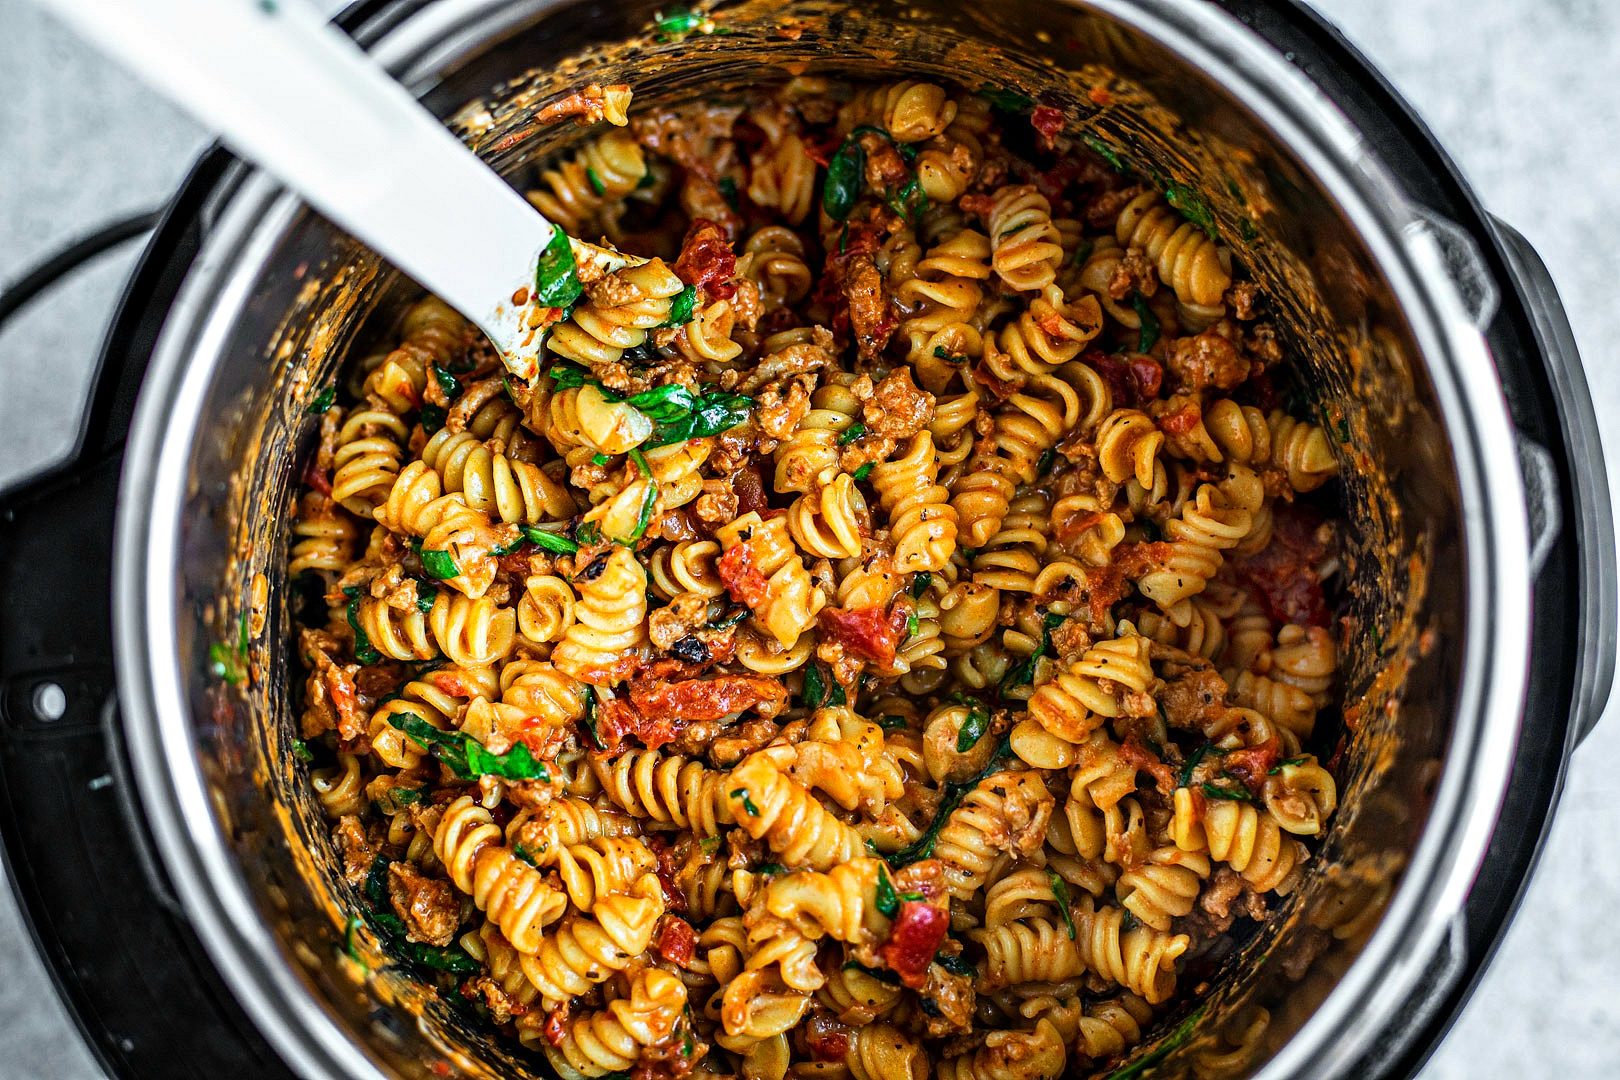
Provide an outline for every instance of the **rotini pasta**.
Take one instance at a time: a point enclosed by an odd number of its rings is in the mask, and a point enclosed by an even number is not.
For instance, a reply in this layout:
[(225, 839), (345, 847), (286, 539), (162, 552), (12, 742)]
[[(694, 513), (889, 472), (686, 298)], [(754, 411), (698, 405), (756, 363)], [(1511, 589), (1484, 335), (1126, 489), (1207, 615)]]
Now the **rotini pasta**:
[[(583, 117), (613, 122), (540, 166), (528, 197), (572, 235), (623, 245), (624, 259), (586, 259), (546, 324), (540, 374), (516, 380), (463, 317), (431, 297), (408, 306), (391, 340), (367, 348), (309, 408), (313, 448), (288, 540), (302, 694), (297, 723), (317, 814), (382, 946), (442, 993), (456, 991), (565, 1078), (688, 1071), (693, 1077), (1050, 1078), (1112, 1067), (1197, 983), (1233, 915), (1293, 891), (1338, 808), (1339, 651), (1333, 482), (1353, 430), (1329, 401), (1313, 423), (1274, 405), (1295, 399), (1255, 284), (1187, 205), (1112, 169), (1061, 123), (1007, 141), (1000, 103), (937, 79), (850, 86), (807, 72), (775, 88), (627, 114), (628, 88), (581, 90)], [(1186, 1049), (1189, 1076), (1234, 1076), (1256, 1059), (1267, 1017), (1244, 1012)], [(1322, 915), (1324, 934), (1349, 934), (1369, 918), (1358, 899), (1352, 916)]]

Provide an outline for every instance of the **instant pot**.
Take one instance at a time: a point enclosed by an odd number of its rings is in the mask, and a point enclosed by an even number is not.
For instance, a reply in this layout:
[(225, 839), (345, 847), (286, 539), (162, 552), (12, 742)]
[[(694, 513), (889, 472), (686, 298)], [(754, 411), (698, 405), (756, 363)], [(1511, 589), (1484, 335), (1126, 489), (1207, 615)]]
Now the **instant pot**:
[[(514, 183), (581, 133), (535, 123), (536, 108), (580, 81), (631, 82), (641, 108), (799, 74), (930, 75), (1057, 105), (1091, 147), (1157, 183), (1197, 193), (1223, 238), (1269, 292), (1285, 349), (1302, 371), (1295, 399), (1335, 436), (1347, 516), (1342, 807), (1308, 877), (1255, 938), (1182, 979), (1207, 991), (1159, 1021), (1121, 1076), (1410, 1076), (1439, 1042), (1489, 960), (1534, 865), (1572, 753), (1603, 709), (1613, 674), (1616, 626), (1614, 539), (1597, 427), (1569, 327), (1548, 273), (1522, 236), (1489, 215), (1405, 103), (1330, 25), (1289, 0), (1049, 0), (1045, 2), (742, 0), (715, 7), (713, 35), (667, 16), (655, 34), (658, 1), (444, 0), (358, 5), (340, 22)], [(287, 543), (297, 479), (314, 437), (305, 405), (351, 350), (384, 338), (413, 286), (257, 171), (216, 148), (204, 156), (158, 221), (109, 331), (84, 431), (73, 459), (0, 498), (0, 820), (10, 881), (66, 1007), (109, 1074), (139, 1077), (544, 1075), (544, 1062), (491, 1036), (461, 1004), (441, 999), (381, 955), (344, 957), (345, 914), (354, 907), (291, 743)], [(78, 245), (0, 300), (0, 319), (77, 262), (151, 224), (135, 220)], [(233, 686), (210, 669), (220, 649), (243, 651), (250, 678)]]

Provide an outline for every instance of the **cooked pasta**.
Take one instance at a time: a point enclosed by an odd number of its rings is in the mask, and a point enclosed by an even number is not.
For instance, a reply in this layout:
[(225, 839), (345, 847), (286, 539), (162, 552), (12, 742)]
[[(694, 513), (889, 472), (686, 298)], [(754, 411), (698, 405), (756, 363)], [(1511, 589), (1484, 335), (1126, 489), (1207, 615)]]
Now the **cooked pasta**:
[[(1334, 493), (1343, 433), (1281, 409), (1286, 369), (1253, 284), (1207, 221), (1192, 222), (1146, 178), (1112, 171), (1076, 135), (1007, 139), (1007, 113), (967, 89), (916, 78), (862, 87), (808, 74), (776, 87), (627, 116), (620, 87), (585, 95), (615, 122), (541, 167), (528, 197), (572, 234), (624, 243), (629, 265), (575, 267), (577, 300), (546, 315), (540, 375), (519, 381), (459, 315), (430, 297), (407, 307), (393, 337), (358, 357), (317, 428), (288, 540), (288, 574), (298, 578), (299, 750), (359, 912), (388, 951), (444, 993), (454, 987), (560, 1075), (1039, 1079), (1107, 1071), (1204, 980), (1205, 962), (1295, 890), (1340, 800)], [(1253, 1059), (1267, 1020), (1258, 1012), (1201, 1043), (1193, 1074), (1225, 1076)]]

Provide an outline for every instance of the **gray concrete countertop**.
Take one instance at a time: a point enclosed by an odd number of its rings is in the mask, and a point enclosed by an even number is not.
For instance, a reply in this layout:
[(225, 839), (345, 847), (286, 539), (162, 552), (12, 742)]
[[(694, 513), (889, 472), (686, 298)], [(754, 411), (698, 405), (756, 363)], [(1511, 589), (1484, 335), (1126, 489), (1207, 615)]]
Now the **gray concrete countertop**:
[[(1567, 303), (1607, 438), (1610, 476), (1620, 476), (1620, 366), (1609, 361), (1620, 335), (1614, 254), (1620, 241), (1620, 5), (1601, 0), (1316, 0), (1421, 111), (1493, 210), (1524, 232), (1546, 259)], [(1620, 1077), (1620, 939), (1609, 920), (1620, 905), (1620, 769), (1620, 709), (1613, 708), (1575, 759), (1536, 879), (1484, 983), (1422, 1076), (1426, 1079)], [(159, 204), (208, 140), (198, 129), (18, 0), (0, 0), (0, 283), (10, 279), (42, 255), (113, 217)], [(134, 254), (127, 250), (107, 258), (19, 319), (0, 340), (0, 481), (31, 471), (67, 451), (88, 385), (91, 360)], [(99, 1074), (56, 1001), (6, 890), (0, 900), (0, 1076), (86, 1080)]]

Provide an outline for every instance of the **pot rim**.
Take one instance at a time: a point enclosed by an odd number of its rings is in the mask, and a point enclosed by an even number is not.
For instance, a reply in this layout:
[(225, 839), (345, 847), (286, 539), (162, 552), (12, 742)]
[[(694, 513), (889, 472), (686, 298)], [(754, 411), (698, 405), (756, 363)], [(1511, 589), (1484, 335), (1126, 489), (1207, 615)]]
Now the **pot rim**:
[[(1356, 131), (1319, 88), (1246, 27), (1215, 7), (1164, 0), (1061, 0), (1130, 25), (1215, 80), (1299, 158), (1360, 235), (1391, 287), (1425, 360), (1457, 468), (1467, 606), (1452, 738), (1426, 826), (1393, 898), (1366, 946), (1307, 1022), (1257, 1075), (1262, 1078), (1338, 1075), (1368, 1052), (1443, 948), (1486, 851), (1510, 772), (1527, 679), (1531, 572), (1528, 518), (1506, 405), (1482, 331), (1466, 309), (1430, 227), (1407, 203)], [(249, 1015), (290, 1066), (306, 1076), (382, 1077), (384, 1072), (312, 994), (264, 920), (221, 828), (199, 763), (175, 627), (180, 613), (176, 581), (189, 460), (206, 393), (234, 318), (251, 295), (256, 272), (303, 204), (260, 171), (242, 164), (221, 187), (207, 212), (214, 220), (155, 346), (126, 452), (114, 538), (114, 634), (122, 713), (136, 784), (161, 856), (195, 930)], [(440, 0), (387, 26), (367, 48), (410, 86), (438, 64), (567, 0)], [(389, 24), (392, 6), (367, 25)]]

